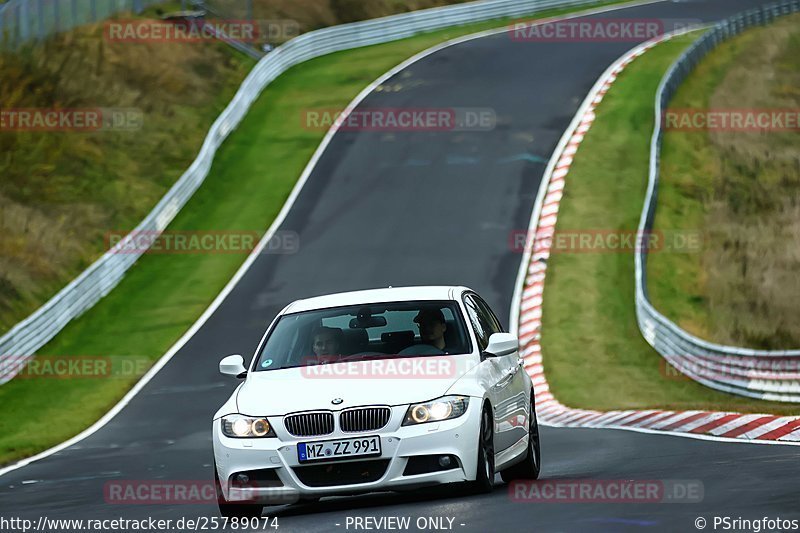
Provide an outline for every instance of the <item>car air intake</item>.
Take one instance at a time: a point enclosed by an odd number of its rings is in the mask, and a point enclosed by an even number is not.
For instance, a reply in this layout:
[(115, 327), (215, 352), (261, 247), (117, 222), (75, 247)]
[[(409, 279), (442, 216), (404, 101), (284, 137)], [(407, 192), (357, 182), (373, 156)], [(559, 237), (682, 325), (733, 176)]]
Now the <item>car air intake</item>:
[(342, 432), (362, 432), (379, 430), (388, 424), (391, 413), (390, 407), (366, 407), (346, 410), (341, 412), (339, 421)]
[(300, 482), (309, 487), (320, 487), (363, 484), (378, 481), (386, 473), (390, 460), (385, 458), (380, 460), (360, 461), (294, 467), (293, 470)]
[(334, 428), (334, 423), (333, 414), (329, 412), (314, 412), (310, 413), (304, 413), (289, 415), (284, 418), (284, 425), (287, 431), (292, 435), (301, 437), (325, 435), (332, 433)]

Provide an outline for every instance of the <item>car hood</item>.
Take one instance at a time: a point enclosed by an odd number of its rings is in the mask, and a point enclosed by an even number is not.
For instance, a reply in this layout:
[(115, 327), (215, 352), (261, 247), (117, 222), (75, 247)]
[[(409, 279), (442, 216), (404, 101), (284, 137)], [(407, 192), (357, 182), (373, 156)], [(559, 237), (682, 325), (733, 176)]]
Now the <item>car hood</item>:
[[(422, 402), (443, 396), (459, 378), (477, 363), (472, 355), (454, 355), (443, 357), (403, 358), (405, 366), (401, 371), (391, 370), (389, 366), (379, 367), (376, 362), (349, 362), (311, 367), (251, 372), (237, 394), (237, 407), (240, 413), (255, 416), (278, 416), (293, 412), (309, 410), (335, 410), (364, 405), (398, 405)], [(441, 361), (442, 367), (420, 367), (427, 359), (428, 364), (437, 364)], [(421, 373), (413, 369), (428, 368)], [(331, 403), (337, 399), (342, 399), (341, 403)], [(441, 369), (431, 372), (431, 368)]]

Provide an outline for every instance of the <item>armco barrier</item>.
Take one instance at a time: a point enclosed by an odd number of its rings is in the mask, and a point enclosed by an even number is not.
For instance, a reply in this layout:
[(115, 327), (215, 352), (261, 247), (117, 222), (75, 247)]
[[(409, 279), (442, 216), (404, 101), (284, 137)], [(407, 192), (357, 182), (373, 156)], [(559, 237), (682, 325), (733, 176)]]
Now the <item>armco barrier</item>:
[[(740, 395), (775, 401), (800, 402), (800, 350), (769, 351), (738, 348), (711, 343), (700, 339), (683, 330), (655, 309), (648, 298), (646, 278), (646, 250), (641, 249), (635, 256), (637, 320), (643, 336), (664, 358), (691, 378), (712, 388)], [(663, 113), (677, 88), (703, 57), (723, 41), (753, 26), (766, 24), (778, 17), (800, 11), (800, 0), (788, 0), (743, 12), (716, 25), (701, 37), (673, 64), (660, 83), (655, 102), (655, 127), (652, 137), (648, 189), (639, 226), (640, 236), (651, 229), (656, 206), (660, 151), (663, 135), (661, 124)]]
[[(506, 17), (519, 17), (548, 9), (590, 5), (599, 0), (484, 0), (407, 13), (366, 21), (325, 28), (303, 34), (281, 45), (261, 60), (248, 75), (230, 103), (211, 126), (197, 158), (147, 216), (132, 232), (138, 234), (163, 231), (206, 178), (216, 151), (228, 135), (240, 122), (254, 101), (270, 82), (291, 67), (310, 59), (338, 51), (388, 42), (447, 27)], [(44, 305), (0, 338), (0, 367), (14, 358), (14, 368), (56, 335), (64, 326), (90, 308), (117, 285), (141, 254), (116, 254), (108, 251)], [(0, 369), (0, 385), (13, 378), (14, 372), (4, 372)], [(126, 246), (124, 238), (119, 246)]]
[[(520, 341), (520, 354), (534, 386), (536, 412), (540, 424), (555, 427), (610, 428), (677, 435), (686, 437), (777, 444), (800, 445), (800, 417), (699, 410), (623, 409), (604, 411), (568, 407), (560, 403), (551, 391), (545, 371), (541, 342), (544, 290), (555, 230), (561, 203), (567, 199), (563, 195), (574, 159), (597, 117), (595, 112), (618, 77), (632, 62), (663, 41), (685, 33), (692, 28), (684, 28), (638, 45), (619, 58), (601, 76), (592, 88), (564, 133), (546, 168), (528, 231), (535, 236), (534, 246), (526, 246), (517, 279), (517, 290), (512, 303), (510, 329), (518, 334)], [(685, 376), (673, 374), (673, 379), (690, 379)]]
[(41, 40), (55, 33), (68, 30), (77, 26), (103, 20), (119, 12), (128, 11), (139, 13), (150, 5), (162, 2), (165, 0), (10, 0), (0, 4), (0, 48), (10, 49), (33, 40)]

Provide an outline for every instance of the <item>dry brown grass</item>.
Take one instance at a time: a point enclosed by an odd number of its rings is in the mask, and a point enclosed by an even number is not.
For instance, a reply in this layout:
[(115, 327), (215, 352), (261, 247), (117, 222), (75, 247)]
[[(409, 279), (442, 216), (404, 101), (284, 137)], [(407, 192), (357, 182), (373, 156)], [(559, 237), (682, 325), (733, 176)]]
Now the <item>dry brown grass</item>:
[[(701, 254), (654, 254), (648, 262), (649, 286), (655, 305), (689, 331), (719, 343), (767, 349), (800, 348), (800, 164), (800, 132), (796, 131), (667, 131), (665, 135), (656, 225), (658, 229), (702, 230), (707, 237)], [(767, 27), (752, 29), (722, 45), (703, 61), (679, 90), (670, 106), (674, 109), (785, 109), (800, 110), (800, 15), (793, 15)]]
[[(0, 109), (114, 107), (141, 109), (145, 117), (141, 131), (78, 133), (0, 132), (0, 334), (35, 310), (104, 251), (106, 232), (130, 229), (137, 224), (192, 162), (210, 125), (231, 97), (253, 63), (220, 43), (123, 43), (104, 40), (102, 24), (78, 28), (15, 54), (0, 54)], [(375, 0), (370, 2), (342, 0), (255, 0), (253, 18), (295, 20), (301, 32), (349, 21), (458, 2), (464, 0)], [(210, 4), (229, 18), (246, 18), (243, 0), (210, 0)], [(177, 10), (179, 3), (153, 6), (146, 14), (155, 17)], [(121, 19), (131, 19), (131, 14), (120, 14)]]
[(101, 25), (84, 27), (13, 54), (0, 54), (0, 109), (31, 108), (86, 108), (109, 107), (135, 108), (143, 112), (143, 125), (139, 131), (53, 132), (0, 131), (0, 295), (0, 332), (5, 331), (40, 305), (103, 252), (105, 233), (132, 228), (153, 206), (193, 160), (209, 126), (248, 71), (251, 61), (234, 55), (225, 45), (214, 43), (123, 43), (104, 40)]
[[(710, 239), (705, 261), (708, 277), (708, 303), (715, 322), (714, 335), (722, 342), (767, 348), (800, 347), (800, 204), (800, 132), (717, 132), (708, 136), (719, 158), (721, 173), (713, 177), (712, 194), (708, 200), (707, 223)], [(760, 38), (744, 53), (727, 73), (709, 100), (709, 108), (780, 109), (800, 109), (800, 16), (794, 16), (760, 32)]]

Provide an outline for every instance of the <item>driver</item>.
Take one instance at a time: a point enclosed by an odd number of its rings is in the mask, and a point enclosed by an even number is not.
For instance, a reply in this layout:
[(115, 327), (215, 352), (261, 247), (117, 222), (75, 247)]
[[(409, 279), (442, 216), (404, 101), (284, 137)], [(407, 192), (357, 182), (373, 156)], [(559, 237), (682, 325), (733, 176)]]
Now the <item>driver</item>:
[(343, 334), (341, 329), (323, 326), (314, 330), (312, 349), (314, 353), (320, 361), (328, 362), (337, 356), (341, 354), (342, 338)]
[(447, 323), (444, 318), (444, 314), (440, 309), (432, 308), (421, 309), (414, 318), (414, 322), (416, 322), (419, 327), (420, 344), (412, 346), (400, 351), (401, 355), (424, 354), (429, 354), (431, 346), (436, 349), (438, 353), (447, 354), (447, 344), (444, 339), (444, 332), (447, 331)]
[(432, 308), (420, 310), (414, 319), (419, 327), (422, 344), (429, 345), (441, 350), (446, 354), (446, 342), (444, 336), (447, 328), (444, 316), (440, 309)]

